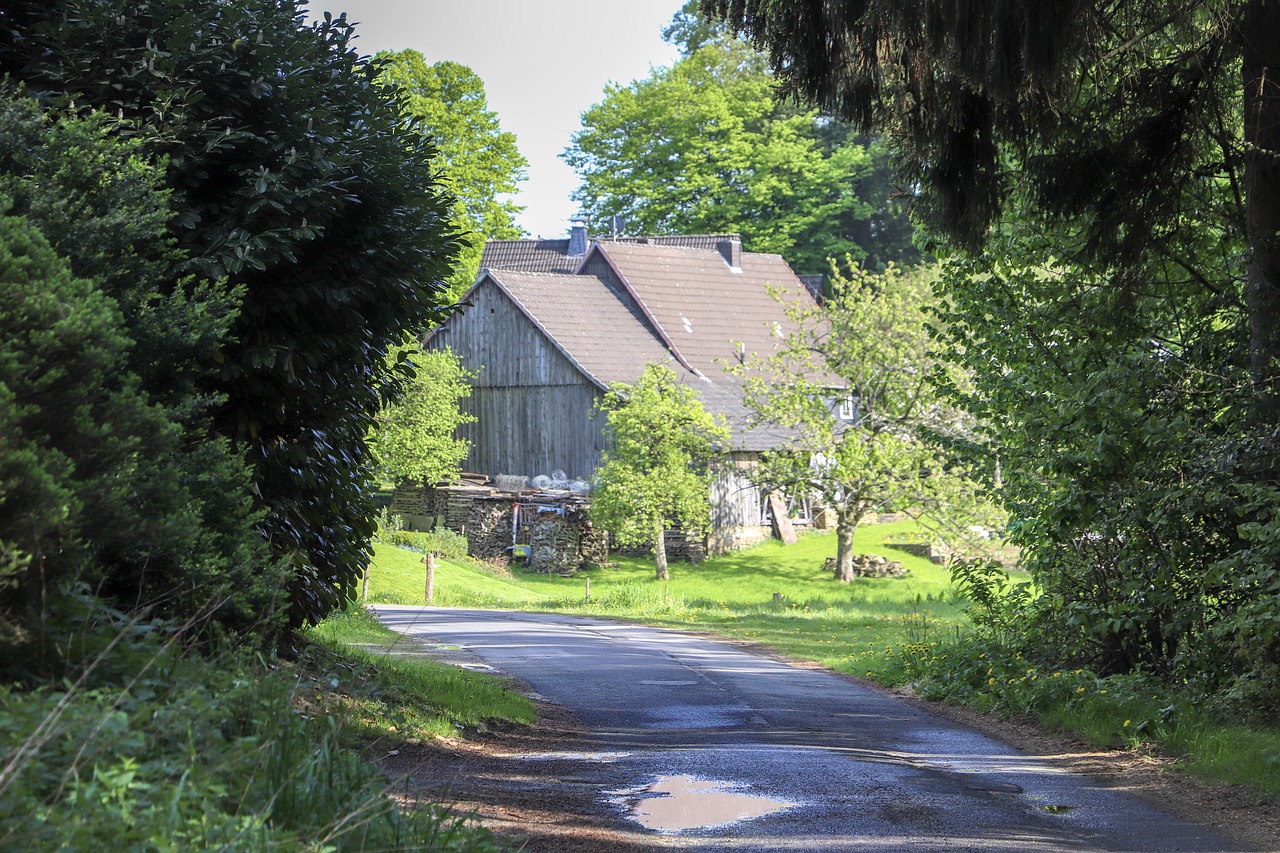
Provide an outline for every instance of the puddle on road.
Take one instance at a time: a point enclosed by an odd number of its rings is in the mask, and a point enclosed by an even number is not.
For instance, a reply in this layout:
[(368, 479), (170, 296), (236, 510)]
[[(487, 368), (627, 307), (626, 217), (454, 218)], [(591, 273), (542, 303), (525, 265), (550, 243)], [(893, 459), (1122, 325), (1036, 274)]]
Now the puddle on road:
[(716, 827), (754, 818), (794, 807), (797, 803), (740, 793), (731, 789), (742, 787), (731, 782), (704, 780), (688, 775), (661, 776), (647, 788), (626, 792), (625, 802), (631, 802), (631, 818), (649, 829), (664, 832)]

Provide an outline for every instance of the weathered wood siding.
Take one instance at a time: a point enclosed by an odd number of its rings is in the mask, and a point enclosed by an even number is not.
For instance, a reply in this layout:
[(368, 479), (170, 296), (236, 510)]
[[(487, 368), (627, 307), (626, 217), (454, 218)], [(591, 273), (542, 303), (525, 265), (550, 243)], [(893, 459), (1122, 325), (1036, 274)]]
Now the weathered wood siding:
[(464, 402), (464, 408), (476, 416), (476, 422), (463, 427), (461, 435), (472, 442), (472, 449), (465, 464), (466, 469), (495, 476), (501, 474), (535, 476), (561, 469), (571, 478), (589, 478), (599, 463), (604, 444), (600, 419), (591, 417), (598, 391), (582, 384), (538, 387), (476, 387), (471, 398)]
[(476, 372), (472, 396), (463, 402), (463, 408), (478, 420), (461, 428), (458, 434), (472, 444), (463, 468), (492, 476), (503, 474), (534, 476), (560, 469), (571, 477), (588, 478), (597, 466), (604, 447), (601, 418), (593, 416), (595, 402), (602, 394), (499, 288), (486, 279), (471, 295), (472, 306), (452, 319), (427, 342), (431, 349), (450, 347), (468, 369)]
[(750, 452), (732, 452), (728, 462), (718, 469), (711, 487), (711, 532), (707, 549), (714, 554), (729, 551), (762, 541), (770, 536), (769, 528), (764, 524), (761, 509), (762, 503), (760, 491), (749, 479), (748, 473), (757, 463), (757, 454)]

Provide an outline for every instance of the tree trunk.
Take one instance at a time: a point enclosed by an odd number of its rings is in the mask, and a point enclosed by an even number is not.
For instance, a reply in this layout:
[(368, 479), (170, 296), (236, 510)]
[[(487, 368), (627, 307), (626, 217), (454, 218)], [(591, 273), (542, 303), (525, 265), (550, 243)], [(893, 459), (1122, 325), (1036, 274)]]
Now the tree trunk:
[(1245, 7), (1242, 30), (1244, 106), (1244, 178), (1246, 199), (1247, 235), (1250, 252), (1247, 281), (1247, 301), (1250, 323), (1251, 374), (1256, 394), (1254, 409), (1257, 419), (1273, 424), (1280, 413), (1280, 238), (1280, 61), (1280, 11), (1274, 1), (1250, 0)]
[(837, 508), (837, 555), (836, 578), (840, 583), (850, 583), (854, 580), (853, 567), (853, 538), (858, 524), (861, 508)]
[(657, 529), (654, 546), (654, 550), (656, 570), (656, 578), (659, 580), (669, 580), (669, 572), (666, 552), (665, 547), (665, 532), (663, 524), (659, 524)]

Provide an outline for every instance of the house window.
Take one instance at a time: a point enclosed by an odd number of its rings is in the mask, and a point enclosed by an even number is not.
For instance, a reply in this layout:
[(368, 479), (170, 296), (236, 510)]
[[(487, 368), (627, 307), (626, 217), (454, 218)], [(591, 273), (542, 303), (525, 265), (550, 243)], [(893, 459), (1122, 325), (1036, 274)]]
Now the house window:
[(839, 400), (838, 413), (839, 419), (847, 421), (855, 420), (856, 414), (856, 405), (853, 395), (849, 395)]

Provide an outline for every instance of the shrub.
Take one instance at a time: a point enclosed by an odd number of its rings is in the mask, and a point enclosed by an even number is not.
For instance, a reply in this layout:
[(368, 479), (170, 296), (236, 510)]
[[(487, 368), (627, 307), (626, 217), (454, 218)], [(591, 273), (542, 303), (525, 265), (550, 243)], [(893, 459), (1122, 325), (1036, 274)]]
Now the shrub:
[(424, 553), (428, 553), (445, 558), (458, 560), (465, 559), (468, 553), (468, 543), (465, 536), (444, 528), (428, 532), (410, 531), (394, 529), (380, 531), (379, 539), (388, 544)]

